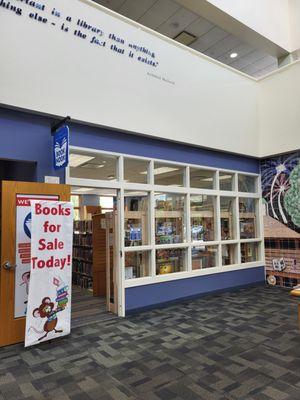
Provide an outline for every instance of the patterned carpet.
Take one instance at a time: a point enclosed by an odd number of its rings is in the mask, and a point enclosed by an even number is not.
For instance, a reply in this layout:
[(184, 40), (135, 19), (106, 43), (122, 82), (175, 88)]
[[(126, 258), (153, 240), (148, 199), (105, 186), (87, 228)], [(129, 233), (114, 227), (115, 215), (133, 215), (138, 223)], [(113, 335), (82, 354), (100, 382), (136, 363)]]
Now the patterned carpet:
[(75, 328), (71, 336), (27, 350), (18, 345), (0, 349), (0, 400), (30, 399), (81, 400), (95, 399), (104, 400), (126, 400), (130, 399), (155, 400), (226, 400), (300, 400), (300, 336), (297, 324), (297, 300), (290, 298), (288, 292), (279, 288), (256, 287), (210, 296), (131, 316), (125, 319), (114, 319)]

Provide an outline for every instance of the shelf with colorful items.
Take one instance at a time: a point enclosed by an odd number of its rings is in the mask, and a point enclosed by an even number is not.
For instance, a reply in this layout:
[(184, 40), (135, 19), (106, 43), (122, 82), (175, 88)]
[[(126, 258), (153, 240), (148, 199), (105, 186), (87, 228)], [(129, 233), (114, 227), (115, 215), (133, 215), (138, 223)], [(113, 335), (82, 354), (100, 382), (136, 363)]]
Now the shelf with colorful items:
[(124, 216), (125, 220), (124, 233), (124, 243), (125, 247), (135, 246), (139, 246), (143, 245), (148, 244), (148, 236), (147, 215), (147, 211), (125, 211)]

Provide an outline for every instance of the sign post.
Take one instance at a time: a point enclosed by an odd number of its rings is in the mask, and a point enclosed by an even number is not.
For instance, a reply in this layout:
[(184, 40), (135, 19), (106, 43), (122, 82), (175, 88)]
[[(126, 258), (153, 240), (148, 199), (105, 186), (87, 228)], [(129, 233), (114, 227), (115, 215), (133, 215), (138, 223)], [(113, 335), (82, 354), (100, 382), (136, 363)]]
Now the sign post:
[(50, 201), (31, 201), (31, 208), (32, 219), (31, 224), (31, 271), (26, 320), (25, 347), (37, 344), (43, 341), (52, 339), (69, 334), (71, 329), (71, 295), (72, 273), (72, 251), (73, 229), (73, 208), (72, 203), (68, 202)]

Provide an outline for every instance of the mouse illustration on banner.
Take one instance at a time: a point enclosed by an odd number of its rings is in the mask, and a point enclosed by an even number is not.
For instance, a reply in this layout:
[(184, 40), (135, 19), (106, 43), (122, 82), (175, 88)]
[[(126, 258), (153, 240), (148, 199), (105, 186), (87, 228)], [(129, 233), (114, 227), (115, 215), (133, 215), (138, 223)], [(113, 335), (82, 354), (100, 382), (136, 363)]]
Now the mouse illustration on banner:
[(44, 334), (37, 340), (40, 341), (46, 337), (51, 332), (57, 333), (61, 333), (64, 331), (61, 329), (56, 329), (58, 322), (58, 318), (57, 314), (62, 311), (64, 311), (67, 306), (68, 300), (68, 291), (69, 287), (64, 285), (58, 278), (53, 278), (53, 284), (57, 287), (56, 292), (56, 299), (57, 305), (55, 308), (55, 303), (51, 301), (51, 297), (45, 297), (41, 300), (41, 304), (33, 310), (33, 316), (36, 318), (47, 319), (41, 331), (37, 330), (34, 326), (30, 326), (29, 330), (33, 329), (32, 330), (38, 334)]

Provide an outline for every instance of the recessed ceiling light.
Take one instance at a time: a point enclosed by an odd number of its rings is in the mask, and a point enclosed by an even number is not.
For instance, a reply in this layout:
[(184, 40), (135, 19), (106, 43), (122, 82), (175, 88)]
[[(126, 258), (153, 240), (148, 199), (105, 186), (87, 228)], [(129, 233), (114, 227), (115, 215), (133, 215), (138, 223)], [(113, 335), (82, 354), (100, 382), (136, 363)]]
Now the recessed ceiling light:
[(106, 165), (102, 164), (99, 164), (89, 163), (86, 163), (80, 167), (82, 168), (91, 169), (95, 169), (102, 168)]
[(238, 55), (238, 53), (234, 52), (230, 54), (230, 58), (236, 58)]
[(96, 157), (90, 156), (89, 156), (78, 154), (71, 153), (70, 156), (69, 161), (70, 167), (78, 167), (83, 164), (87, 163), (87, 162), (92, 160)]
[(159, 167), (154, 169), (154, 175), (164, 174), (170, 172), (178, 171), (178, 168), (168, 167)]
[(205, 177), (202, 175), (193, 175), (193, 177), (191, 178), (196, 179), (200, 179), (201, 181), (205, 181), (209, 182), (213, 181), (213, 177)]
[[(178, 171), (178, 168), (166, 167), (159, 167), (154, 169), (154, 175), (157, 175), (166, 173), (176, 171)], [(143, 171), (139, 173), (142, 175), (147, 175), (148, 172), (147, 171)]]
[(230, 179), (233, 177), (230, 175), (221, 175), (223, 176), (219, 176), (219, 180), (223, 180)]
[(83, 188), (77, 188), (72, 190), (76, 192), (80, 192), (84, 193), (87, 192), (92, 191), (95, 189), (93, 188), (87, 188), (81, 187)]

